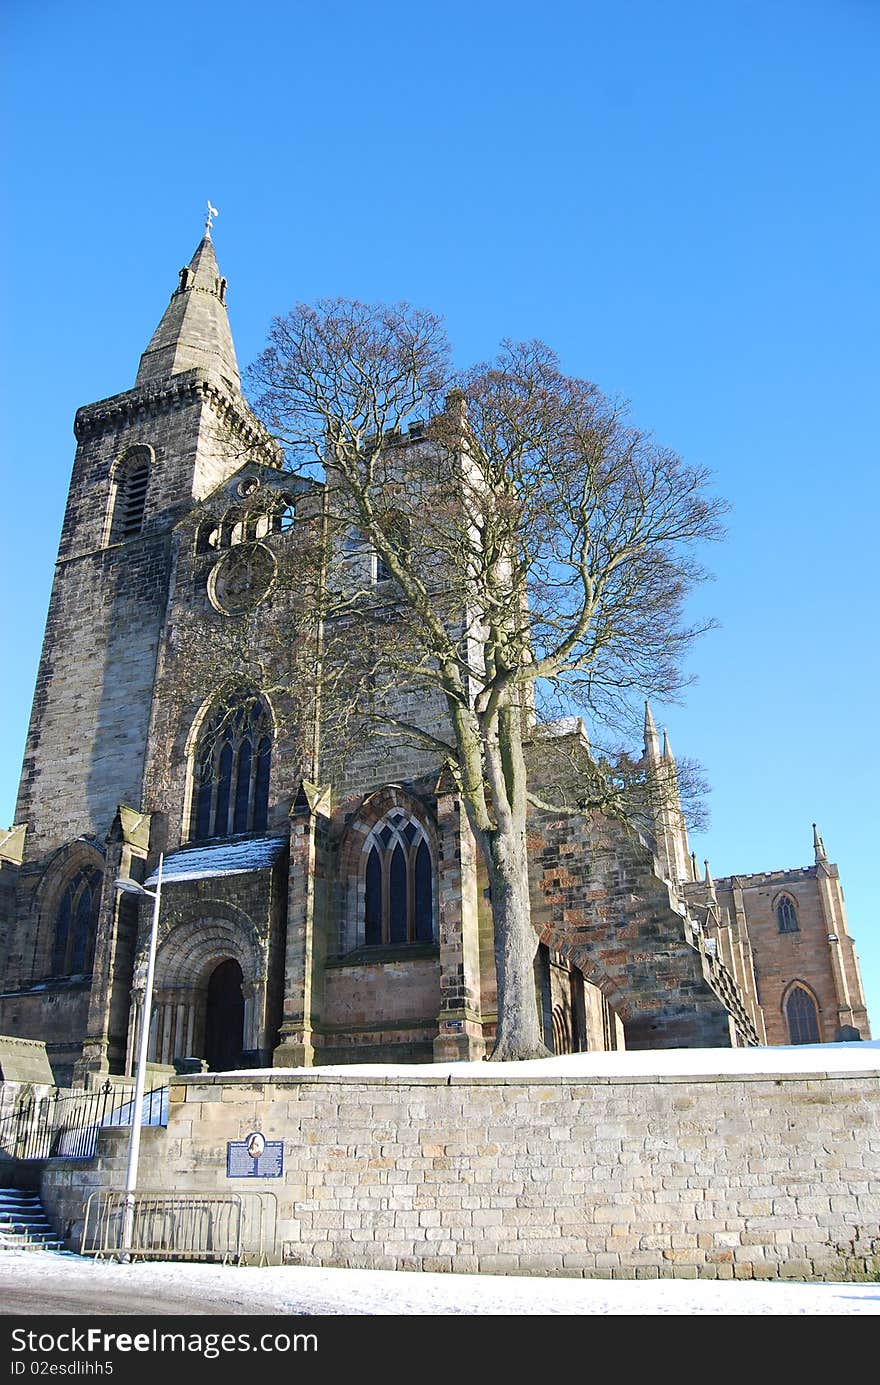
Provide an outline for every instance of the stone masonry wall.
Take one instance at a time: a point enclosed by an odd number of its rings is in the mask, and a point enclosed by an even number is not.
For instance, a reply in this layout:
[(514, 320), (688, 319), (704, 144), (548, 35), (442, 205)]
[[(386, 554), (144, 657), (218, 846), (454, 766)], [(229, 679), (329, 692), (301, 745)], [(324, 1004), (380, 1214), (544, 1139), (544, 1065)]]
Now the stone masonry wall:
[(381, 1061), (432, 1061), (432, 1044), (437, 1032), (437, 1016), (440, 1005), (440, 964), (437, 956), (425, 956), (411, 960), (401, 957), (373, 966), (362, 959), (355, 964), (329, 966), (325, 974), (319, 1057), (321, 1063)]
[(80, 1056), (82, 1039), (86, 1029), (89, 998), (89, 983), (85, 980), (73, 981), (66, 979), (41, 983), (37, 987), (0, 994), (0, 1032), (45, 1042), (55, 1081), (63, 1084), (72, 1080), (73, 1066)]
[(64, 562), (59, 566), (50, 606), (17, 810), (17, 820), (29, 822), (28, 858), (32, 860), (84, 834), (104, 838), (120, 801), (140, 805), (142, 767), (159, 631), (164, 609), (167, 543), (161, 538), (138, 538), (124, 545)]
[[(859, 1074), (692, 1077), (519, 1078), (496, 1075), (338, 1076), (324, 1072), (255, 1075), (252, 1080), (198, 1076), (173, 1082), (168, 1130), (143, 1130), (141, 1186), (171, 1190), (268, 1191), (278, 1195), (278, 1253), (289, 1263), (412, 1270), (557, 1274), (592, 1277), (833, 1278), (873, 1271), (880, 1263), (880, 1085), (877, 1069)], [(123, 1186), (126, 1132), (106, 1130), (95, 1162), (53, 1161), (43, 1179), (43, 1196), (56, 1225), (77, 1234), (84, 1195), (98, 1186)], [(255, 1129), (284, 1142), (284, 1179), (227, 1180), (226, 1143)]]
[(533, 814), (529, 821), (528, 840), (532, 889), (532, 919), (544, 943), (579, 967), (587, 980), (598, 987), (623, 1023), (627, 1049), (727, 1046), (731, 1041), (728, 1011), (705, 977), (698, 952), (687, 939), (683, 919), (673, 906), (668, 885), (657, 876), (653, 854), (635, 833), (595, 810), (582, 816), (557, 818), (547, 813)]

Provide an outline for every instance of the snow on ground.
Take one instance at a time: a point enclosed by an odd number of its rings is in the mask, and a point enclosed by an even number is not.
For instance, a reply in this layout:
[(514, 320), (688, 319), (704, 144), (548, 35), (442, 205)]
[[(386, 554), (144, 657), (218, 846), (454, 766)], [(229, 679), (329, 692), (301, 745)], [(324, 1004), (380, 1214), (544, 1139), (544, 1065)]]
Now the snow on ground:
[(694, 1076), (795, 1073), (808, 1075), (833, 1073), (872, 1072), (880, 1071), (880, 1041), (863, 1041), (849, 1043), (720, 1049), (701, 1048), (579, 1053), (532, 1061), (497, 1064), (482, 1062), (460, 1062), (441, 1064), (356, 1064), (307, 1068), (248, 1069), (219, 1075), (224, 1078), (235, 1077), (251, 1080), (285, 1075), (359, 1077), (395, 1081), (417, 1078), (483, 1079), (565, 1077), (569, 1078)]
[(265, 1268), (161, 1263), (127, 1265), (92, 1261), (56, 1253), (6, 1252), (0, 1255), (0, 1291), (6, 1284), (33, 1293), (33, 1314), (45, 1312), (42, 1296), (50, 1290), (60, 1294), (74, 1290), (94, 1293), (94, 1302), (81, 1312), (102, 1313), (101, 1300), (125, 1291), (132, 1294), (133, 1311), (149, 1312), (150, 1300), (176, 1300), (184, 1313), (350, 1315), (829, 1315), (880, 1314), (880, 1283), (813, 1284), (785, 1282), (663, 1280), (649, 1281), (489, 1276), (313, 1268), (290, 1266)]

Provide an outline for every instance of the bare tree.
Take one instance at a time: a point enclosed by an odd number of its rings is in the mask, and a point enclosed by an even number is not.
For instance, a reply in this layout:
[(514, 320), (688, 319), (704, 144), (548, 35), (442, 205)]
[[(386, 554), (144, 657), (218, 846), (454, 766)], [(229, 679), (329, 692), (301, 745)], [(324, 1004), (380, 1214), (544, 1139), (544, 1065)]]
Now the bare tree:
[[(268, 346), (251, 370), (259, 415), (287, 450), (292, 468), (323, 480), (323, 557), (312, 570), (311, 604), (322, 633), (314, 672), (325, 725), (357, 724), (360, 732), (430, 746), (449, 766), (488, 871), (494, 932), (500, 1020), (493, 1059), (518, 1059), (544, 1055), (532, 975), (536, 941), (530, 917), (525, 823), (530, 806), (577, 813), (595, 805), (626, 815), (658, 789), (645, 783), (644, 767), (596, 757), (582, 735), (554, 736), (546, 710), (584, 711), (598, 727), (617, 726), (636, 695), (672, 696), (681, 685), (682, 656), (699, 631), (683, 621), (683, 597), (702, 576), (693, 547), (718, 535), (722, 503), (704, 496), (706, 475), (628, 424), (623, 409), (586, 381), (563, 374), (555, 354), (542, 343), (504, 343), (497, 359), (456, 375), (439, 319), (405, 305), (384, 308), (337, 300), (295, 310), (274, 323)], [(440, 704), (445, 714), (439, 722), (408, 711), (398, 694), (402, 686)]]

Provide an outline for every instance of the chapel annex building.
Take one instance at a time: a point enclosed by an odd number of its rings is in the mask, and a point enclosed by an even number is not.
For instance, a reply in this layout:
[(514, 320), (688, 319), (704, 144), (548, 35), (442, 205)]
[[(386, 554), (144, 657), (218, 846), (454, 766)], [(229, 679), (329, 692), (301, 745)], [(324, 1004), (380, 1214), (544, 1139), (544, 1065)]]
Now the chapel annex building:
[[(160, 851), (164, 867), (150, 1050), (153, 1062), (180, 1070), (478, 1058), (492, 1050), (496, 1001), (492, 931), (484, 874), (453, 784), (425, 750), (363, 747), (339, 760), (318, 734), (288, 738), (291, 709), (305, 727), (320, 719), (314, 707), (280, 707), (277, 694), (255, 686), (238, 709), (218, 705), (215, 686), (180, 678), (180, 649), (212, 646), (247, 612), (268, 657), (292, 599), (273, 582), (278, 563), (299, 541), (298, 513), (321, 510), (321, 486), (293, 479), (242, 394), (222, 279), (207, 230), (140, 361), (133, 388), (78, 410), (76, 451), (13, 828), (0, 836), (0, 1033), (45, 1041), (58, 1082), (131, 1072), (142, 995), (150, 910), (114, 887), (121, 875), (153, 885)], [(530, 834), (537, 995), (550, 1050), (815, 1042), (870, 1036), (856, 954), (847, 927), (838, 873), (814, 829), (814, 865), (714, 881), (698, 877), (674, 794), (637, 831), (596, 814), (575, 818), (535, 813)], [(646, 708), (644, 755), (675, 783), (675, 761)], [(420, 433), (400, 438), (402, 466), (418, 466)], [(373, 555), (364, 554), (373, 582), (384, 580)], [(580, 735), (577, 725), (560, 724), (559, 735)]]

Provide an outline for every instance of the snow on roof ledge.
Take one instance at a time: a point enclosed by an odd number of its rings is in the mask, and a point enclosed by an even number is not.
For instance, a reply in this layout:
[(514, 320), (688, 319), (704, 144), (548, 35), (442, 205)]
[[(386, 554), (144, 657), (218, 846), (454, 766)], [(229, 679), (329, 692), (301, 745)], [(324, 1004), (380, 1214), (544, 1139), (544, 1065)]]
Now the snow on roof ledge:
[(571, 1081), (716, 1077), (732, 1081), (738, 1077), (789, 1076), (880, 1075), (880, 1040), (848, 1043), (756, 1048), (714, 1049), (675, 1049), (580, 1053), (533, 1061), (504, 1063), (470, 1062), (435, 1064), (357, 1064), (307, 1068), (248, 1069), (226, 1073), (197, 1075), (183, 1080), (191, 1082), (234, 1079), (264, 1079), (294, 1076), (320, 1081), (324, 1076), (335, 1081), (366, 1079), (393, 1082), (456, 1082), (471, 1080), (508, 1082), (561, 1079)]
[(567, 716), (544, 723), (539, 724), (538, 732), (551, 737), (561, 737), (573, 735), (579, 735), (586, 738), (586, 732), (583, 718), (576, 716)]
[[(163, 863), (162, 883), (180, 882), (242, 874), (265, 869), (272, 866), (287, 844), (286, 838), (263, 838), (231, 843), (224, 843), (185, 849), (167, 857)], [(148, 887), (157, 884), (157, 872), (153, 871), (145, 883)]]

